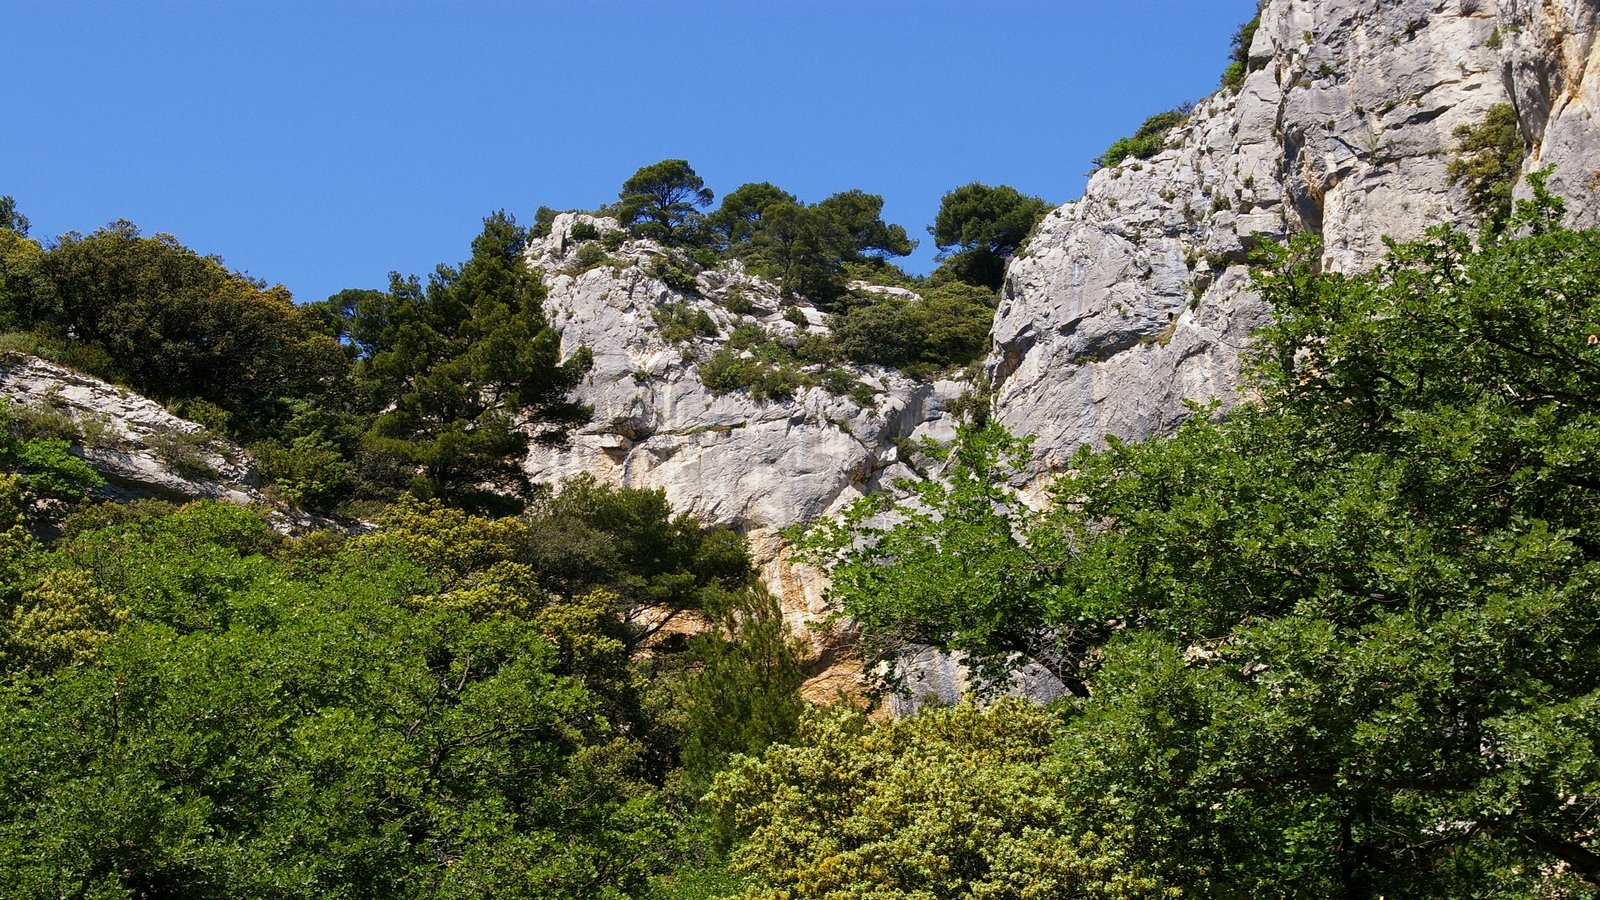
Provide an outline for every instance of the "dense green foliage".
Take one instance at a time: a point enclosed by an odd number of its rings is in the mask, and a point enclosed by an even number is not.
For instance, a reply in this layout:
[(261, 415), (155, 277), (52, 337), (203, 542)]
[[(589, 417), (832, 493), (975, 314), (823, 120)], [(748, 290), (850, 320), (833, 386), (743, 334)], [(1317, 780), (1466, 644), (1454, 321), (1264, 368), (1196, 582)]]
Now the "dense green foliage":
[[(751, 752), (794, 730), (798, 666), (737, 537), (671, 514), (661, 494), (577, 483), (547, 497), (525, 518), (492, 520), (413, 500), (389, 509), (372, 535), (280, 538), (252, 511), (228, 505), (91, 507), (75, 515), (54, 547), (39, 546), (14, 524), (27, 498), (21, 480), (0, 478), (0, 568), (0, 728), (0, 893), (16, 897), (616, 897), (642, 895), (653, 875), (705, 859), (681, 767), (700, 785), (730, 752)], [(724, 624), (689, 643), (651, 640), (675, 612), (709, 616)]]
[(102, 378), (121, 382), (164, 402), (201, 399), (225, 411), (236, 434), (252, 439), (278, 426), (288, 415), (288, 399), (322, 395), (332, 388), (345, 366), (345, 356), (332, 338), (319, 332), (281, 287), (266, 288), (224, 268), (217, 259), (200, 256), (166, 235), (143, 237), (132, 223), (118, 221), (87, 236), (69, 232), (47, 249), (14, 231), (0, 231), (0, 324), (14, 331), (31, 331), (48, 354)]
[(832, 307), (843, 295), (847, 266), (877, 261), (910, 253), (915, 245), (902, 226), (887, 224), (881, 218), (883, 197), (858, 190), (843, 191), (810, 206), (770, 183), (746, 184), (725, 196), (722, 205), (707, 218), (719, 250), (728, 257), (740, 259), (757, 272), (773, 279), (793, 297), (803, 296), (824, 307)]
[(1457, 156), (1446, 168), (1449, 184), (1464, 186), (1469, 205), (1486, 227), (1496, 231), (1502, 229), (1512, 212), (1512, 197), (1525, 153), (1525, 146), (1514, 109), (1509, 103), (1492, 106), (1479, 124), (1458, 126), (1453, 134), (1459, 141)]
[(1118, 139), (1103, 153), (1092, 161), (1096, 166), (1109, 168), (1117, 166), (1126, 159), (1148, 159), (1166, 148), (1166, 133), (1186, 120), (1190, 110), (1186, 105), (1149, 116), (1132, 135)]
[(878, 364), (902, 369), (909, 377), (920, 378), (975, 362), (989, 350), (989, 334), (994, 314), (995, 295), (988, 289), (957, 281), (921, 289), (920, 300), (887, 295), (834, 316), (832, 337), (842, 355), (855, 362)]
[(656, 239), (665, 244), (692, 243), (697, 240), (704, 220), (699, 210), (709, 206), (714, 195), (685, 159), (669, 159), (641, 168), (625, 182), (619, 194), (616, 210), (620, 223), (637, 234)]
[(494, 483), (520, 480), (519, 458), (527, 449), (529, 424), (535, 441), (560, 442), (570, 426), (587, 420), (588, 411), (566, 396), (589, 368), (589, 356), (581, 352), (563, 363), (558, 332), (548, 326), (542, 314), (543, 284), (520, 257), (528, 235), (506, 214), (498, 213), (485, 219), (483, 232), (474, 240), (472, 257), (458, 269), (441, 265), (424, 286), (415, 278), (392, 276), (389, 292), (342, 293), (322, 304), (322, 310), (359, 353), (353, 374), (363, 408), (375, 413), (360, 445), (415, 474), (407, 485), (415, 495), (471, 503), (492, 503)]
[(352, 501), (390, 499), (402, 490), (466, 505), (493, 505), (520, 489), (518, 461), (531, 440), (556, 442), (588, 413), (566, 396), (588, 368), (585, 351), (562, 361), (558, 334), (542, 318), (542, 282), (521, 261), (527, 234), (502, 212), (487, 218), (464, 266), (440, 266), (426, 282), (392, 275), (389, 291), (351, 290), (314, 304), (295, 306), (283, 287), (266, 288), (179, 244), (172, 236), (144, 237), (131, 223), (117, 222), (87, 236), (69, 233), (47, 248), (14, 228), (0, 228), (0, 326), (11, 330), (6, 343), (135, 389), (216, 431), (251, 445), (279, 498), (326, 510)]
[(1043, 708), (1007, 701), (981, 711), (968, 704), (874, 727), (863, 715), (842, 708), (811, 714), (793, 746), (776, 747), (759, 760), (744, 758), (719, 777), (711, 799), (736, 826), (749, 831), (732, 858), (735, 870), (753, 874), (755, 883), (739, 897), (766, 900), (788, 897), (983, 898), (1018, 900), (1037, 897), (1158, 898), (1174, 896), (1133, 862), (1134, 832), (1120, 827), (1100, 835), (1081, 829), (1082, 810), (1057, 787), (1072, 775), (1071, 762), (1051, 753), (1056, 718)]
[(928, 230), (943, 254), (942, 272), (962, 281), (998, 290), (1004, 277), (1005, 261), (1017, 251), (1051, 206), (1044, 199), (1024, 195), (1009, 186), (991, 186), (976, 182), (959, 187), (944, 195), (934, 223)]
[[(1050, 510), (1032, 512), (1005, 486), (1020, 449), (995, 429), (968, 432), (946, 467), (948, 486), (924, 486), (898, 521), (856, 517), (812, 537), (813, 550), (832, 560), (836, 596), (883, 655), (910, 641), (966, 651), (993, 677), (1031, 660), (1054, 670), (1072, 691), (1050, 757), (1064, 768), (1045, 795), (1076, 812), (1062, 827), (1072, 836), (1132, 835), (1129, 853), (1115, 866), (1200, 897), (1595, 896), (1600, 876), (1595, 810), (1600, 804), (1600, 647), (1592, 630), (1600, 612), (1600, 338), (1600, 233), (1559, 230), (1554, 202), (1542, 195), (1508, 223), (1526, 236), (1473, 241), (1450, 230), (1393, 249), (1387, 261), (1364, 276), (1317, 273), (1308, 243), (1281, 251), (1257, 281), (1277, 318), (1258, 338), (1257, 403), (1191, 421), (1172, 437), (1081, 452), (1055, 486)], [(860, 833), (748, 801), (735, 813), (754, 840), (849, 849)], [(984, 783), (968, 774), (938, 796), (952, 812)], [(859, 747), (828, 757), (840, 772), (871, 763)]]

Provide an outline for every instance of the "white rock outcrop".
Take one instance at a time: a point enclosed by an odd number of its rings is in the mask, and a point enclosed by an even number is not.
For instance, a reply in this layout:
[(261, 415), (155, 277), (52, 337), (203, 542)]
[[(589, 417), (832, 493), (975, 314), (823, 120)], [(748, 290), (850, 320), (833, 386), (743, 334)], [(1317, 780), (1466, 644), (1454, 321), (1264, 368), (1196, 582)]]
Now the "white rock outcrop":
[[(756, 400), (747, 391), (714, 392), (701, 382), (701, 365), (740, 325), (757, 325), (781, 340), (796, 340), (808, 331), (826, 331), (826, 317), (807, 302), (786, 306), (777, 288), (731, 264), (698, 274), (693, 290), (675, 289), (652, 272), (666, 252), (649, 240), (628, 240), (607, 253), (609, 262), (585, 264), (577, 257), (584, 242), (571, 238), (574, 225), (585, 224), (603, 234), (618, 230), (614, 219), (569, 213), (556, 217), (549, 236), (529, 243), (528, 263), (542, 271), (548, 288), (545, 313), (561, 333), (564, 354), (587, 347), (594, 367), (574, 397), (594, 407), (593, 419), (563, 448), (534, 448), (524, 466), (533, 480), (552, 483), (585, 473), (616, 485), (663, 489), (674, 508), (714, 525), (731, 525), (748, 535), (764, 575), (796, 629), (826, 614), (816, 573), (788, 565), (780, 529), (836, 512), (854, 499), (916, 473), (900, 458), (907, 440), (954, 435), (943, 407), (965, 389), (957, 382), (918, 383), (877, 367), (839, 367), (870, 390), (869, 404), (816, 386), (802, 387), (792, 397)], [(673, 314), (687, 321), (703, 314), (714, 332), (668, 341), (660, 323)]]
[(122, 388), (30, 356), (13, 354), (0, 357), (0, 397), (12, 404), (15, 414), (47, 417), (62, 431), (73, 435), (73, 450), (108, 481), (103, 494), (118, 498), (151, 497), (166, 500), (224, 499), (245, 504), (261, 501), (255, 469), (243, 449), (207, 434), (201, 425), (174, 415), (153, 401)]
[(993, 332), (992, 372), (997, 419), (1015, 431), (1037, 436), (1036, 473), (1058, 469), (1077, 447), (1113, 435), (1132, 440), (1168, 431), (1187, 414), (1184, 400), (1234, 402), (1238, 397), (1242, 351), (1267, 312), (1252, 290), (1244, 263), (1254, 243), (1305, 231), (1321, 235), (1325, 268), (1353, 272), (1381, 257), (1384, 236), (1410, 240), (1437, 223), (1470, 224), (1464, 193), (1446, 178), (1460, 126), (1477, 124), (1495, 104), (1513, 105), (1531, 150), (1523, 170), (1554, 166), (1549, 185), (1568, 200), (1571, 224), (1588, 226), (1600, 220), (1594, 184), (1600, 165), (1600, 130), (1594, 117), (1600, 66), (1595, 44), (1597, 4), (1580, 0), (1266, 0), (1243, 86), (1203, 100), (1151, 160), (1128, 160), (1095, 173), (1081, 199), (1054, 210), (1010, 268)]

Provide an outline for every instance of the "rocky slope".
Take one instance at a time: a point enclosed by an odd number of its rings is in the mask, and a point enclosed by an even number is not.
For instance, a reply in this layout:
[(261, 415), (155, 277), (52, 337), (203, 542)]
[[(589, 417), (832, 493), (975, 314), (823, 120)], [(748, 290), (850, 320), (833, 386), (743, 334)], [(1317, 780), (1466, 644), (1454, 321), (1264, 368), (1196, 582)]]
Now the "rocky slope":
[[(732, 264), (698, 274), (693, 286), (670, 287), (656, 264), (667, 256), (653, 241), (629, 240), (607, 253), (606, 262), (586, 263), (578, 258), (584, 242), (571, 237), (579, 223), (603, 234), (618, 230), (613, 219), (565, 213), (556, 219), (548, 236), (529, 244), (528, 262), (545, 273), (548, 317), (561, 331), (565, 353), (587, 346), (595, 362), (577, 397), (595, 408), (592, 422), (561, 449), (535, 448), (524, 467), (535, 481), (555, 482), (587, 472), (611, 484), (664, 489), (674, 507), (707, 523), (733, 525), (749, 537), (767, 582), (780, 597), (795, 629), (824, 615), (822, 584), (812, 570), (788, 565), (779, 529), (837, 511), (854, 499), (914, 473), (901, 459), (901, 446), (925, 436), (948, 438), (954, 431), (942, 408), (964, 389), (955, 382), (918, 383), (877, 367), (839, 367), (837, 371), (867, 387), (871, 400), (865, 403), (818, 386), (802, 387), (792, 397), (756, 400), (746, 391), (715, 392), (700, 381), (703, 364), (739, 325), (758, 325), (779, 340), (793, 342), (806, 332), (826, 332), (826, 316), (806, 303), (786, 308), (776, 287)], [(660, 323), (669, 315), (690, 322), (702, 315), (709, 328), (670, 341)], [(825, 655), (830, 640), (818, 634), (818, 650)]]
[[(1060, 468), (1075, 449), (1110, 434), (1135, 439), (1169, 431), (1186, 413), (1185, 400), (1237, 402), (1242, 353), (1267, 312), (1251, 289), (1245, 260), (1255, 244), (1306, 231), (1322, 236), (1326, 268), (1354, 271), (1379, 258), (1384, 235), (1410, 239), (1437, 222), (1471, 223), (1464, 192), (1447, 181), (1459, 126), (1477, 124), (1495, 104), (1512, 104), (1530, 150), (1523, 171), (1554, 166), (1549, 187), (1567, 199), (1573, 224), (1600, 223), (1594, 184), (1600, 172), (1600, 131), (1594, 118), (1600, 68), (1594, 34), (1600, 11), (1590, 0), (1266, 0), (1242, 87), (1201, 101), (1154, 158), (1128, 161), (1094, 174), (1083, 197), (1052, 212), (1009, 268), (988, 362), (995, 418), (1016, 432), (1036, 436), (1035, 476)], [(809, 387), (790, 400), (758, 402), (739, 392), (716, 396), (699, 382), (698, 362), (742, 320), (788, 331), (775, 290), (733, 267), (699, 275), (694, 291), (679, 291), (649, 273), (660, 248), (631, 241), (615, 252), (616, 264), (584, 267), (570, 229), (579, 222), (610, 231), (611, 221), (569, 214), (529, 250), (529, 262), (546, 272), (550, 313), (570, 351), (586, 345), (595, 353), (595, 371), (579, 393), (597, 409), (594, 421), (565, 451), (535, 451), (526, 466), (535, 479), (552, 480), (587, 472), (616, 483), (663, 488), (678, 508), (746, 531), (795, 624), (824, 613), (819, 577), (785, 562), (779, 528), (814, 519), (909, 472), (898, 456), (904, 438), (953, 433), (943, 406), (964, 389), (958, 384), (917, 385), (882, 370), (857, 373), (874, 387), (874, 406)], [(718, 332), (681, 344), (663, 340), (656, 313), (679, 304), (706, 312)], [(946, 695), (962, 689), (963, 674), (947, 660), (928, 659), (929, 691)], [(736, 294), (754, 305), (745, 315), (727, 309)], [(810, 328), (826, 327), (817, 311), (802, 307)]]
[(1133, 439), (1168, 431), (1185, 415), (1184, 401), (1236, 400), (1242, 350), (1266, 313), (1250, 286), (1244, 262), (1254, 243), (1305, 231), (1322, 236), (1326, 268), (1350, 271), (1370, 264), (1382, 254), (1384, 235), (1406, 240), (1439, 223), (1470, 224), (1465, 195), (1446, 178), (1460, 126), (1477, 124), (1495, 104), (1512, 104), (1530, 149), (1523, 171), (1555, 166), (1548, 185), (1567, 200), (1574, 225), (1600, 222), (1593, 183), (1600, 168), (1600, 131), (1594, 117), (1600, 67), (1595, 48), (1596, 4), (1579, 0), (1267, 0), (1242, 87), (1207, 98), (1168, 138), (1168, 149), (1147, 160), (1129, 160), (1093, 175), (1083, 198), (1053, 211), (1009, 269), (990, 362), (997, 418), (1016, 432), (1037, 435), (1038, 471), (1058, 468), (1076, 447), (1110, 434)]
[(11, 405), (13, 415), (30, 420), (34, 431), (42, 431), (71, 440), (74, 451), (108, 481), (101, 493), (116, 499), (151, 498), (166, 500), (225, 499), (241, 503), (261, 502), (255, 470), (242, 448), (207, 434), (200, 424), (178, 417), (153, 401), (127, 390), (28, 355), (10, 354), (0, 356), (0, 397)]

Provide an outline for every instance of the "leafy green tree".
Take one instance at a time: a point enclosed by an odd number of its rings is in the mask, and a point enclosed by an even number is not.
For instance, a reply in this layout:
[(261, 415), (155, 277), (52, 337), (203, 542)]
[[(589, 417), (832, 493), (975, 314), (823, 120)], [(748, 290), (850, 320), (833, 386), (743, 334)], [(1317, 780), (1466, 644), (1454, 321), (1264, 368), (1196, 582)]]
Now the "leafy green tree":
[(944, 267), (959, 280), (998, 289), (1003, 281), (1005, 260), (1015, 253), (1050, 207), (1044, 199), (1025, 195), (1008, 186), (991, 186), (974, 181), (945, 194), (930, 232), (945, 258)]
[(622, 185), (617, 206), (619, 222), (636, 234), (656, 239), (666, 244), (693, 243), (703, 221), (700, 211), (711, 204), (714, 195), (685, 159), (667, 159), (640, 169)]
[(814, 207), (796, 203), (777, 203), (764, 208), (760, 228), (751, 242), (748, 259), (757, 271), (774, 279), (792, 297), (804, 297), (820, 305), (829, 305), (844, 294), (842, 261), (850, 252), (850, 236), (839, 222)]
[(29, 219), (17, 210), (14, 198), (10, 195), (0, 196), (0, 230), (10, 231), (19, 236), (27, 237), (30, 227)]
[(990, 675), (1026, 658), (1048, 665), (1082, 696), (1060, 746), (1083, 774), (1066, 785), (1101, 832), (1126, 827), (1141, 835), (1139, 856), (1169, 883), (1197, 896), (1593, 896), (1600, 874), (1592, 812), (1600, 798), (1600, 719), (1592, 673), (1600, 663), (1589, 629), (1600, 611), (1600, 550), (1589, 537), (1600, 524), (1599, 356), (1600, 286), (1600, 233), (1560, 230), (1555, 205), (1538, 184), (1506, 226), (1527, 236), (1473, 241), (1448, 229), (1400, 246), (1375, 271), (1353, 277), (1317, 271), (1315, 249), (1302, 242), (1280, 252), (1258, 282), (1276, 317), (1258, 339), (1257, 397), (1219, 420), (1198, 415), (1170, 438), (1082, 451), (1055, 486), (1049, 512), (1027, 513), (1005, 486), (1004, 437), (968, 431), (949, 485), (922, 488), (898, 524), (869, 526), (865, 508), (817, 541), (839, 560), (832, 573), (839, 601), (882, 647), (907, 640), (971, 652)]
[(121, 220), (87, 236), (70, 233), (33, 261), (30, 276), (35, 291), (20, 325), (40, 331), (62, 343), (70, 361), (88, 365), (93, 374), (119, 381), (161, 401), (204, 400), (230, 413), (237, 435), (254, 439), (283, 418), (286, 399), (323, 396), (336, 384), (349, 365), (335, 340), (316, 332), (302, 317), (285, 289), (257, 284), (227, 270), (217, 258), (198, 255), (167, 234), (144, 238), (134, 224)]
[[(658, 492), (615, 490), (590, 484), (552, 499), (560, 509), (544, 519), (488, 519), (437, 504), (406, 499), (380, 518), (378, 531), (349, 539), (279, 538), (256, 511), (218, 503), (107, 508), (76, 518), (54, 550), (41, 550), (17, 527), (0, 535), (0, 664), (9, 683), (0, 692), (0, 892), (10, 896), (619, 897), (643, 895), (649, 877), (680, 861), (702, 867), (703, 841), (683, 831), (688, 808), (671, 790), (684, 737), (705, 760), (759, 748), (793, 724), (793, 663), (774, 609), (749, 605), (750, 561), (738, 537), (670, 515)], [(641, 694), (672, 649), (663, 645), (643, 668), (630, 651), (625, 600), (699, 589), (726, 627), (665, 679), (690, 705), (671, 717), (647, 708)], [(564, 524), (580, 548), (562, 557), (549, 545)], [(541, 570), (578, 558), (608, 560), (583, 572)], [(749, 720), (711, 722), (734, 706), (752, 712)], [(20, 517), (20, 490), (12, 490), (12, 519)]]
[(1457, 156), (1447, 167), (1447, 179), (1451, 185), (1462, 184), (1466, 192), (1468, 204), (1486, 227), (1497, 231), (1503, 228), (1513, 209), (1513, 191), (1518, 180), (1526, 148), (1514, 108), (1509, 104), (1496, 104), (1489, 109), (1481, 123), (1457, 126), (1453, 135), (1461, 142), (1456, 149)]
[(884, 257), (908, 255), (915, 248), (916, 242), (911, 240), (902, 226), (885, 223), (882, 219), (883, 197), (856, 189), (833, 194), (816, 204), (817, 211), (837, 224), (847, 236), (849, 252), (844, 262), (857, 261), (868, 256)]
[(1071, 762), (1051, 757), (1056, 717), (1037, 707), (1010, 700), (983, 710), (968, 704), (878, 726), (844, 707), (810, 714), (794, 744), (772, 748), (761, 759), (743, 758), (718, 777), (711, 801), (744, 837), (732, 856), (734, 870), (752, 875), (756, 883), (739, 896), (746, 898), (816, 897), (1021, 898), (1042, 897), (1157, 898), (1177, 896), (1149, 872), (1140, 871), (1133, 851), (1139, 836), (1127, 829), (1096, 833), (1057, 786), (1071, 775)]
[(845, 269), (847, 265), (905, 255), (915, 247), (901, 226), (885, 223), (881, 217), (883, 197), (855, 190), (841, 192), (808, 206), (789, 193), (765, 182), (746, 184), (724, 197), (721, 207), (708, 217), (708, 225), (728, 254), (744, 259), (757, 271), (775, 280), (792, 296), (802, 296), (821, 305), (834, 304), (844, 293)]
[(800, 204), (797, 197), (767, 182), (745, 184), (725, 195), (718, 209), (707, 217), (708, 226), (717, 235), (722, 246), (735, 255), (741, 255), (759, 233), (765, 212), (770, 207)]
[(485, 219), (483, 232), (473, 241), (471, 259), (458, 269), (441, 265), (425, 287), (417, 280), (392, 276), (389, 293), (340, 296), (338, 312), (349, 309), (347, 332), (361, 353), (355, 377), (371, 408), (381, 410), (363, 442), (416, 474), (408, 487), (420, 497), (442, 497), (458, 503), (495, 505), (494, 482), (515, 486), (522, 482), (518, 463), (530, 440), (558, 444), (572, 426), (587, 420), (588, 410), (567, 396), (588, 370), (590, 357), (582, 350), (563, 362), (559, 334), (547, 324), (542, 311), (544, 289), (537, 275), (528, 269), (521, 256), (527, 233), (502, 211)]
[(627, 489), (604, 485), (585, 475), (566, 482), (559, 491), (537, 496), (525, 514), (529, 536), (525, 545), (527, 558), (548, 590), (571, 596), (604, 589), (618, 600), (617, 612), (629, 629), (628, 645), (638, 646), (670, 625), (678, 614), (703, 610), (714, 616), (729, 606), (729, 598), (753, 584), (753, 565), (741, 538), (726, 528), (704, 530), (690, 516), (675, 514), (661, 490)]
[(687, 658), (695, 668), (692, 676), (683, 680), (681, 688), (669, 696), (682, 720), (683, 737), (681, 755), (685, 781), (692, 793), (700, 794), (710, 787), (711, 778), (737, 754), (756, 754), (794, 734), (806, 704), (797, 692), (807, 676), (801, 662), (807, 654), (802, 642), (790, 633), (777, 600), (763, 589), (755, 588), (732, 595), (720, 607), (709, 610), (712, 627), (690, 638)]

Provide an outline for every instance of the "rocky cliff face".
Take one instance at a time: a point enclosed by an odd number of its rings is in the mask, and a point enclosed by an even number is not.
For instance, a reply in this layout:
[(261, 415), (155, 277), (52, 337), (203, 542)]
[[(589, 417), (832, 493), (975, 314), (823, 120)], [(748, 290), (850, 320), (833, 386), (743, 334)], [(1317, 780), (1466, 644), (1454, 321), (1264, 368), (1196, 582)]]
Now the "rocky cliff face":
[[(1382, 237), (1413, 238), (1437, 223), (1471, 224), (1464, 192), (1447, 181), (1460, 126), (1476, 124), (1497, 104), (1512, 104), (1530, 150), (1523, 171), (1554, 166), (1548, 185), (1568, 200), (1573, 225), (1599, 224), (1600, 130), (1595, 119), (1600, 73), (1595, 36), (1600, 9), (1593, 0), (1265, 0), (1242, 87), (1202, 100), (1153, 159), (1127, 161), (1094, 174), (1083, 197), (1052, 212), (1009, 268), (988, 362), (996, 418), (1017, 433), (1036, 435), (1035, 476), (1060, 468), (1075, 449), (1111, 434), (1132, 440), (1169, 431), (1186, 415), (1185, 400), (1237, 402), (1242, 354), (1267, 315), (1243, 265), (1255, 244), (1306, 231), (1322, 236), (1326, 268), (1351, 271), (1369, 265), (1383, 252)], [(617, 484), (664, 488), (675, 506), (712, 523), (734, 524), (749, 533), (768, 579), (796, 623), (823, 613), (820, 579), (785, 563), (779, 528), (821, 516), (910, 472), (898, 457), (903, 438), (953, 433), (943, 406), (963, 389), (956, 383), (917, 385), (886, 371), (858, 372), (875, 390), (875, 406), (807, 388), (790, 400), (757, 402), (742, 394), (715, 395), (699, 382), (697, 360), (742, 321), (788, 331), (776, 290), (735, 267), (701, 274), (693, 291), (675, 290), (648, 272), (660, 248), (630, 241), (614, 253), (615, 265), (583, 266), (570, 230), (579, 221), (609, 231), (615, 223), (569, 214), (529, 250), (529, 262), (546, 272), (550, 314), (569, 349), (588, 345), (597, 363), (580, 395), (596, 409), (595, 421), (565, 451), (535, 451), (526, 466), (535, 479), (554, 480), (587, 471)], [(663, 340), (655, 312), (678, 304), (706, 312), (718, 333), (676, 344)], [(959, 690), (964, 676), (947, 659), (926, 660), (934, 693)], [(802, 305), (809, 327), (826, 327), (822, 315)], [(745, 314), (728, 310), (734, 294), (753, 304)]]
[(1083, 198), (1053, 211), (1009, 270), (990, 362), (997, 418), (1013, 430), (1038, 436), (1038, 471), (1058, 468), (1076, 447), (1112, 435), (1134, 439), (1168, 431), (1185, 415), (1184, 400), (1233, 402), (1238, 395), (1241, 352), (1266, 311), (1250, 289), (1244, 262), (1256, 242), (1307, 231), (1322, 236), (1326, 268), (1349, 271), (1369, 265), (1382, 254), (1384, 235), (1408, 240), (1436, 223), (1470, 224), (1465, 195), (1446, 178), (1460, 126), (1476, 124), (1497, 104), (1512, 104), (1531, 151), (1523, 170), (1555, 166), (1548, 185), (1568, 200), (1573, 225), (1600, 222), (1594, 182), (1600, 171), (1600, 130), (1595, 119), (1600, 63), (1595, 47), (1596, 3), (1574, 0), (1267, 0), (1242, 89), (1207, 98), (1168, 138), (1167, 149), (1148, 160), (1129, 160), (1093, 175)]
[(207, 434), (200, 424), (175, 416), (157, 403), (122, 388), (33, 357), (13, 354), (0, 359), (0, 398), (11, 404), (14, 415), (31, 419), (36, 427), (72, 440), (74, 451), (106, 479), (105, 495), (118, 499), (151, 498), (166, 500), (224, 499), (240, 503), (261, 502), (254, 468), (242, 448)]
[[(846, 367), (842, 371), (870, 389), (870, 403), (837, 395), (820, 386), (802, 387), (792, 397), (756, 400), (747, 391), (714, 392), (701, 381), (702, 365), (738, 326), (759, 326), (780, 341), (795, 341), (807, 331), (826, 332), (826, 317), (806, 302), (786, 308), (776, 287), (733, 264), (698, 274), (693, 285), (668, 286), (656, 264), (667, 256), (653, 241), (629, 240), (607, 253), (607, 261), (583, 263), (571, 229), (580, 223), (604, 233), (617, 231), (615, 220), (565, 213), (557, 218), (548, 237), (530, 243), (528, 262), (544, 272), (549, 292), (545, 312), (560, 331), (567, 354), (586, 346), (593, 355), (594, 367), (576, 396), (594, 407), (593, 420), (563, 449), (535, 448), (524, 467), (535, 481), (554, 482), (585, 473), (617, 485), (664, 489), (674, 507), (707, 523), (732, 525), (748, 535), (766, 578), (796, 628), (823, 616), (822, 587), (814, 572), (788, 565), (779, 529), (837, 511), (852, 500), (915, 473), (899, 458), (906, 441), (928, 436), (947, 438), (954, 432), (942, 408), (963, 390), (957, 382), (916, 383), (886, 369)], [(670, 340), (660, 324), (668, 315), (689, 322), (702, 316), (709, 327)]]

